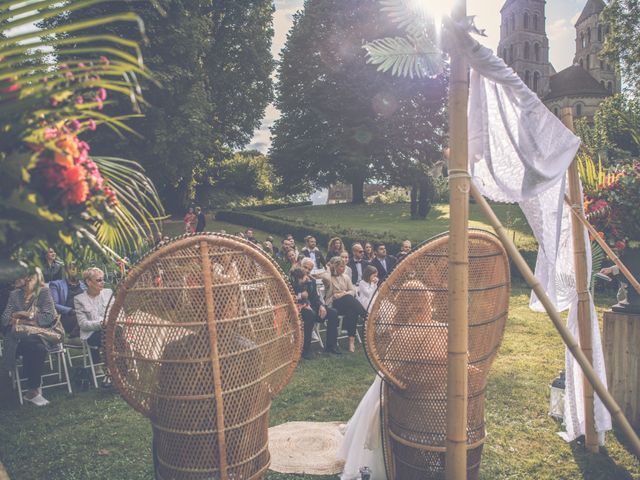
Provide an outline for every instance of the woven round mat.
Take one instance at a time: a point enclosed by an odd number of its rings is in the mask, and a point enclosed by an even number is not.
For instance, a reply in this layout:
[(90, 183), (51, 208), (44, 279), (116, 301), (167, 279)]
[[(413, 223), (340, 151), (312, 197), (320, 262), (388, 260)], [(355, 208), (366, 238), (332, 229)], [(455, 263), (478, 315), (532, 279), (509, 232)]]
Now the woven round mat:
[(281, 473), (293, 473), (317, 475), (328, 475), (341, 473), (344, 462), (337, 458), (337, 452), (342, 442), (343, 436), (339, 428), (342, 422), (290, 422), (269, 428), (269, 449), (271, 456), (270, 470)]

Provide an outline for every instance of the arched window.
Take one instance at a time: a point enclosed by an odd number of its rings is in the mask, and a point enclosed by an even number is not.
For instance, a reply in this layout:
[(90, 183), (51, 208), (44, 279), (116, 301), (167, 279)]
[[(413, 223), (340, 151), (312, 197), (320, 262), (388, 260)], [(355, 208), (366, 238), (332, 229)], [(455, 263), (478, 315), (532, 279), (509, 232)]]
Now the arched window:
[(577, 105), (576, 103), (576, 117), (578, 117), (582, 116), (582, 105), (578, 103)]
[(533, 75), (533, 86), (532, 90), (537, 93), (539, 93), (538, 92), (540, 73), (536, 71)]
[(612, 93), (613, 89), (612, 87), (612, 83), (610, 80), (607, 84), (607, 89), (609, 93)]
[(584, 64), (582, 57), (579, 61), (579, 65), (584, 68), (583, 62)]
[(536, 61), (540, 61), (540, 45), (539, 43), (535, 43), (534, 46), (534, 57)]
[(589, 26), (587, 29), (587, 44), (590, 44), (591, 42), (591, 29)]
[(533, 17), (533, 28), (536, 32), (538, 29), (538, 14), (534, 14)]
[(598, 43), (603, 41), (603, 34), (602, 25), (598, 25), (597, 32)]
[(588, 53), (586, 56), (586, 68), (588, 71), (591, 67), (590, 60), (590, 56)]
[(511, 30), (514, 31), (515, 31), (515, 24), (516, 26), (515, 19), (515, 15), (516, 14), (512, 13), (511, 20)]
[(524, 29), (528, 29), (529, 27), (529, 16), (528, 12), (525, 12), (524, 15), (523, 19), (523, 23)]
[(584, 32), (581, 32), (580, 37), (580, 42), (581, 48), (585, 48), (586, 47), (585, 38)]
[(531, 79), (530, 71), (528, 70), (525, 71), (524, 79), (524, 83), (529, 87), (530, 87), (530, 83)]
[(557, 106), (553, 108), (553, 112), (556, 117), (559, 117), (559, 109)]
[(604, 80), (601, 80), (600, 83), (603, 89), (607, 88), (605, 87), (605, 83)]
[(525, 59), (529, 59), (530, 55), (530, 46), (529, 42), (525, 42), (524, 47), (524, 57)]

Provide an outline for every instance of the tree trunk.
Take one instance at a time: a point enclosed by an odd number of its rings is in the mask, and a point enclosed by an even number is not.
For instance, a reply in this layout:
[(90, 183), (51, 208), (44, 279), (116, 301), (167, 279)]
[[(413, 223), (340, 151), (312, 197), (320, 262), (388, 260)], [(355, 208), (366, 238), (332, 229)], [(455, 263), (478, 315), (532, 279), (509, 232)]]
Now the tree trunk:
[(412, 219), (416, 219), (419, 217), (417, 216), (418, 210), (418, 188), (415, 184), (411, 186), (410, 195), (410, 215)]
[(430, 177), (427, 176), (420, 180), (420, 183), (418, 205), (418, 217), (422, 219), (426, 218), (430, 210), (432, 205), (433, 193), (433, 186)]
[(364, 181), (359, 180), (352, 183), (352, 204), (365, 204), (364, 191)]

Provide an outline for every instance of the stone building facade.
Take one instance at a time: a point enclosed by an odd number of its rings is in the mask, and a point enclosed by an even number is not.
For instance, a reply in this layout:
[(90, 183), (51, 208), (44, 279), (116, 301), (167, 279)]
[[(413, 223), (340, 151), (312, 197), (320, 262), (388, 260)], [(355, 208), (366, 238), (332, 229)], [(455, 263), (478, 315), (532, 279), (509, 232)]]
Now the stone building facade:
[(501, 10), (501, 32), (498, 53), (514, 70), (521, 78), (543, 101), (548, 108), (559, 116), (562, 107), (571, 107), (575, 118), (583, 117), (592, 118), (600, 102), (608, 96), (621, 92), (621, 83), (613, 65), (608, 64), (597, 57), (602, 47), (609, 27), (601, 21), (601, 12), (606, 6), (603, 0), (587, 0), (585, 5), (575, 25), (576, 33), (574, 64), (560, 72), (556, 72), (549, 60), (549, 43), (546, 34), (545, 0), (507, 0)]

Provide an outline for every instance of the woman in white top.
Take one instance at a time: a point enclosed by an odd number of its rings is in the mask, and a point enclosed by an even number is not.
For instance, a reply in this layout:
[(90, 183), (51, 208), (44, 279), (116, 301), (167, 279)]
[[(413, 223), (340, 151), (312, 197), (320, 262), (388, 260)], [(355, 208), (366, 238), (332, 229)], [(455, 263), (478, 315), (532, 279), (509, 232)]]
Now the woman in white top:
[(344, 316), (343, 326), (347, 331), (349, 339), (349, 352), (355, 352), (355, 336), (358, 317), (366, 315), (366, 311), (356, 299), (356, 289), (352, 282), (351, 277), (345, 273), (346, 266), (344, 260), (340, 257), (334, 257), (329, 260), (327, 265), (330, 271), (330, 275), (326, 275), (322, 278), (325, 285), (325, 303), (338, 311), (338, 314)]
[(358, 300), (364, 308), (368, 310), (370, 304), (378, 285), (378, 272), (375, 266), (369, 265), (364, 269), (361, 282), (358, 284), (357, 297)]
[[(83, 274), (83, 279), (87, 287), (86, 291), (78, 295), (74, 299), (74, 305), (78, 321), (80, 332), (80, 338), (87, 341), (90, 346), (98, 347), (102, 346), (103, 333), (102, 326), (103, 321), (107, 315), (110, 307), (110, 301), (113, 294), (112, 290), (104, 287), (104, 273), (100, 268), (93, 267), (86, 270)], [(98, 349), (89, 349), (94, 363), (100, 363), (100, 355)], [(106, 380), (106, 387), (110, 380)]]

